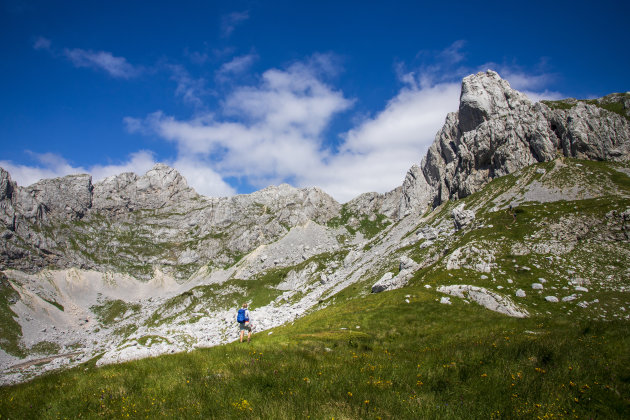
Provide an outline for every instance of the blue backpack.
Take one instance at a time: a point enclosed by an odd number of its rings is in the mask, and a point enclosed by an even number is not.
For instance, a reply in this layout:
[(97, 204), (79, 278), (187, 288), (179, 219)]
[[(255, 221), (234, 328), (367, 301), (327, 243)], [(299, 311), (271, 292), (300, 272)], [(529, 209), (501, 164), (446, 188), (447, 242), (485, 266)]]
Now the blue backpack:
[(244, 309), (239, 309), (238, 312), (237, 318), (237, 322), (242, 323), (249, 320), (246, 317), (246, 310)]

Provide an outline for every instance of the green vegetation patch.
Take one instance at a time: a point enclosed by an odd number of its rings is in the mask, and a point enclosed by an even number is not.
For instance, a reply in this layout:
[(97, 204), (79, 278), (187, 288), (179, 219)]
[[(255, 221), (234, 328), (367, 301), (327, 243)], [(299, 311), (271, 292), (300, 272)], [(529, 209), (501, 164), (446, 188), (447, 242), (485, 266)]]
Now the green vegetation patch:
[(572, 109), (578, 103), (576, 102), (568, 102), (565, 100), (559, 100), (555, 101), (547, 100), (540, 101), (551, 109), (556, 109), (565, 110)]
[[(332, 228), (345, 227), (352, 236), (358, 231), (362, 233), (367, 238), (372, 238), (384, 229), (391, 223), (385, 215), (381, 214), (377, 214), (374, 220), (370, 220), (369, 216), (355, 214), (349, 210), (347, 205), (345, 204), (341, 207), (340, 215), (331, 219), (327, 222), (327, 226)], [(351, 218), (355, 218), (358, 223), (349, 224)]]
[(21, 325), (16, 320), (17, 316), (10, 308), (11, 304), (19, 299), (19, 293), (14, 289), (4, 273), (0, 272), (0, 347), (7, 353), (17, 357), (24, 357), (25, 353), (20, 344), (22, 333)]
[(134, 314), (141, 310), (141, 304), (137, 303), (128, 303), (119, 299), (117, 300), (109, 300), (100, 305), (95, 305), (90, 308), (95, 315), (97, 315), (99, 322), (104, 325), (111, 325), (121, 320), (127, 313)]
[(41, 298), (45, 301), (54, 306), (58, 309), (63, 312), (64, 311), (64, 307), (60, 304), (57, 302), (53, 300), (45, 299), (47, 298)]
[(46, 355), (53, 355), (58, 354), (60, 350), (60, 346), (56, 343), (48, 341), (41, 341), (33, 345), (29, 350), (31, 354)]

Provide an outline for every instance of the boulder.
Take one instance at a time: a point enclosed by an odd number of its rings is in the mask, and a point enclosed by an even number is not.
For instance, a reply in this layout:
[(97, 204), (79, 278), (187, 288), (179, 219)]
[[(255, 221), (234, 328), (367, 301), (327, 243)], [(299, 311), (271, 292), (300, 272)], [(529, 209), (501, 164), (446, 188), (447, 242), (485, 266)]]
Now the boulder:
[(453, 209), (451, 213), (454, 223), (456, 230), (459, 230), (470, 224), (475, 218), (475, 213), (471, 210), (464, 210), (465, 205), (464, 202)]

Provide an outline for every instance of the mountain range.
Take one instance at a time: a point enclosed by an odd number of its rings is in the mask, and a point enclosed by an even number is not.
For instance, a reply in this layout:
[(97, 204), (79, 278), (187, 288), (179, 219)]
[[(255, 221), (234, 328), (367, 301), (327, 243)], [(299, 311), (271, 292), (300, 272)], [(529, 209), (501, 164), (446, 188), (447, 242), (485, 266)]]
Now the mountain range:
[[(269, 330), (347, 298), (360, 299), (366, 295), (421, 284), (445, 305), (459, 298), (511, 317), (528, 317), (545, 310), (543, 305), (560, 305), (577, 316), (626, 318), (630, 249), (630, 93), (616, 93), (599, 99), (532, 102), (495, 72), (487, 71), (463, 78), (459, 109), (449, 114), (423, 160), (408, 170), (401, 186), (385, 194), (365, 193), (342, 205), (317, 187), (299, 189), (285, 184), (234, 197), (205, 197), (195, 192), (175, 169), (159, 163), (145, 174), (123, 173), (95, 183), (85, 174), (42, 180), (29, 186), (18, 186), (7, 171), (0, 168), (0, 383), (19, 382), (48, 370), (77, 364), (98, 357), (98, 365), (222, 344), (236, 339), (235, 308), (249, 301), (256, 333)], [(512, 224), (520, 218), (528, 218), (537, 229), (512, 237)]]

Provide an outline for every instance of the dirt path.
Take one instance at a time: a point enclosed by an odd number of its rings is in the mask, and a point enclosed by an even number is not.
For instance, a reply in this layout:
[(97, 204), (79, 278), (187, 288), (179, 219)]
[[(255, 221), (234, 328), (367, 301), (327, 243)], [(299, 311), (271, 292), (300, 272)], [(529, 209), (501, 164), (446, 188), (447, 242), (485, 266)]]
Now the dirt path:
[(72, 352), (74, 353), (69, 353), (53, 356), (32, 360), (14, 365), (9, 368), (14, 369), (12, 368), (22, 369), (27, 368), (33, 365), (41, 363), (47, 363), (55, 359), (64, 357), (68, 357), (82, 354), (79, 352)]

